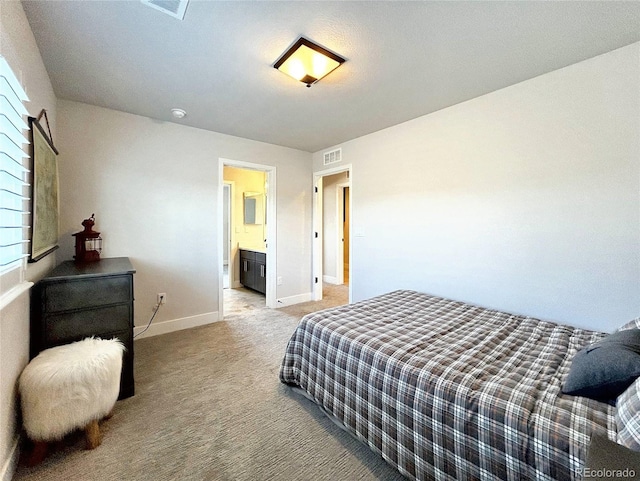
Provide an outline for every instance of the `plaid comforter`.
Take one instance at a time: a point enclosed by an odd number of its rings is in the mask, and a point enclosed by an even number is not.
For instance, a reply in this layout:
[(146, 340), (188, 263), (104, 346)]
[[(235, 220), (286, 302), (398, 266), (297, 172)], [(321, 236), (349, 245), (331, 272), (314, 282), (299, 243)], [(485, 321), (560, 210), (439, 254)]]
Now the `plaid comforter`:
[(411, 291), (396, 291), (364, 301), (307, 315), (301, 321), (289, 342), (280, 372), (281, 382), (300, 386), (326, 411), (342, 422), (348, 429), (407, 477), (414, 479), (441, 479), (562, 480), (579, 479), (592, 431), (606, 433), (610, 439), (615, 439), (615, 407), (592, 400), (560, 394), (561, 384), (568, 372), (573, 355), (586, 344), (602, 338), (604, 334), (505, 313)]

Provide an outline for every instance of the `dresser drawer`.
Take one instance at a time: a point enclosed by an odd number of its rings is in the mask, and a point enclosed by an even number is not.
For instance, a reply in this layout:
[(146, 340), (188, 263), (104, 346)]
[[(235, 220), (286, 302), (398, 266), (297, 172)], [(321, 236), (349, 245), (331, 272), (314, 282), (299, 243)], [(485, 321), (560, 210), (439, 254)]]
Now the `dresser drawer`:
[(97, 278), (72, 280), (61, 282), (46, 283), (42, 286), (43, 292), (44, 310), (49, 313), (53, 312), (86, 308), (125, 302), (130, 302), (132, 298), (132, 277), (128, 275)]
[(257, 254), (253, 251), (245, 250), (241, 249), (240, 251), (240, 255), (241, 259), (254, 260), (256, 255)]
[(44, 344), (49, 345), (76, 341), (93, 335), (99, 337), (110, 337), (105, 334), (126, 330), (131, 331), (130, 321), (132, 313), (130, 304), (125, 304), (101, 308), (47, 315), (44, 320)]

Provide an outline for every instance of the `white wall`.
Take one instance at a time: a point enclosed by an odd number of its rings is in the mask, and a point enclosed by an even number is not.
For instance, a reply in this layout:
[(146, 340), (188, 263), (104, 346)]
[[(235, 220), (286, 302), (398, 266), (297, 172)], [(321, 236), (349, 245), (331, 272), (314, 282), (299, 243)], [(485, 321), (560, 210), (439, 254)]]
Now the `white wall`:
[[(6, 59), (22, 85), (30, 100), (26, 105), (30, 116), (37, 117), (42, 109), (46, 109), (54, 143), (58, 147), (56, 123), (56, 98), (51, 83), (23, 9), (21, 3), (17, 1), (2, 1), (0, 5), (0, 53)], [(27, 279), (37, 280), (42, 277), (56, 265), (56, 256), (54, 252), (36, 263), (28, 265)], [(45, 119), (41, 119), (41, 124), (46, 129)]]
[[(20, 429), (16, 416), (18, 410), (16, 380), (29, 359), (29, 296), (27, 290), (14, 300), (0, 310), (0, 481), (10, 480), (13, 474), (18, 455), (18, 437)], [(20, 1), (0, 1), (0, 53), (6, 60), (22, 84), (31, 101), (26, 106), (30, 115), (36, 118), (43, 107), (47, 110), (54, 141), (57, 146), (56, 129), (56, 98)], [(34, 281), (39, 279), (55, 265), (56, 255), (51, 254), (38, 262), (28, 266), (26, 278)], [(0, 306), (5, 304), (0, 297)]]
[[(354, 301), (399, 288), (409, 288), (518, 313), (607, 331), (640, 314), (640, 44), (635, 44), (373, 134), (341, 144), (344, 161), (352, 164), (352, 280)], [(314, 153), (314, 171), (322, 170), (322, 152)]]
[(222, 158), (276, 166), (277, 181), (277, 274), (283, 278), (283, 284), (277, 287), (277, 297), (297, 296), (311, 292), (311, 157), (309, 153), (79, 103), (62, 100), (58, 102), (58, 125), (60, 141), (61, 239), (60, 259), (70, 259), (74, 253), (71, 234), (80, 230), (82, 220), (95, 212), (96, 226), (104, 240), (102, 257), (128, 256), (137, 270), (135, 277), (135, 324), (139, 327), (148, 323), (158, 292), (167, 292), (167, 303), (159, 312), (153, 323), (199, 319), (205, 323), (218, 318), (218, 253), (217, 244), (218, 159)]

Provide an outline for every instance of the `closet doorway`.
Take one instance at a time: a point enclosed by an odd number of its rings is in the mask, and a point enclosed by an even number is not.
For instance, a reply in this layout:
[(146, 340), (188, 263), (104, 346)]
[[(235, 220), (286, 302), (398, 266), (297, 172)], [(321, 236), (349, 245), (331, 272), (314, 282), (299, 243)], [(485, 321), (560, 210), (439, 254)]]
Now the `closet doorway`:
[(313, 300), (322, 300), (323, 284), (334, 285), (348, 285), (349, 301), (351, 300), (351, 278), (350, 259), (351, 255), (350, 228), (351, 198), (351, 167), (347, 165), (319, 172), (314, 175), (314, 219)]

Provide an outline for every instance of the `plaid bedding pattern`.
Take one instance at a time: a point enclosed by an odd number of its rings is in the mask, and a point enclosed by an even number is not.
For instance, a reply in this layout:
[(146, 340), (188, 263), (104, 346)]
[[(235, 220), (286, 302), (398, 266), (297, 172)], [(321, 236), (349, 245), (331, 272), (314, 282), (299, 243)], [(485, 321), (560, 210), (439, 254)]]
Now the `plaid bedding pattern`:
[(280, 372), (280, 381), (301, 387), (327, 412), (337, 418), (355, 435), (410, 479), (465, 480), (579, 480), (592, 432), (598, 431), (616, 440), (615, 407), (586, 398), (562, 395), (561, 384), (568, 372), (573, 355), (582, 347), (601, 338), (604, 334), (496, 311), (412, 291), (394, 291), (368, 300), (307, 315), (301, 321), (289, 342)]
[(635, 451), (640, 451), (640, 416), (637, 415), (640, 411), (640, 377), (618, 397), (616, 405), (616, 425), (618, 429), (617, 442)]

